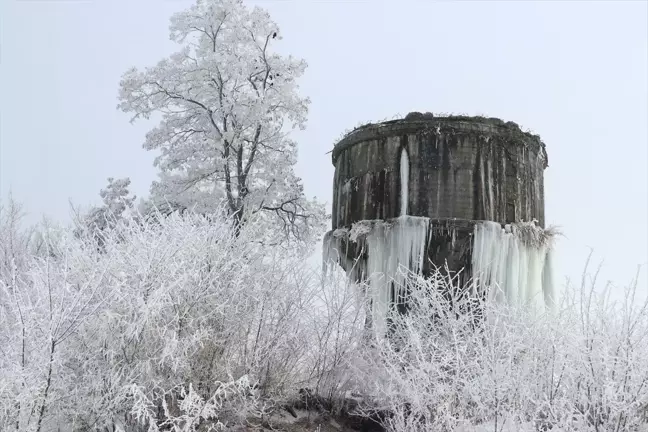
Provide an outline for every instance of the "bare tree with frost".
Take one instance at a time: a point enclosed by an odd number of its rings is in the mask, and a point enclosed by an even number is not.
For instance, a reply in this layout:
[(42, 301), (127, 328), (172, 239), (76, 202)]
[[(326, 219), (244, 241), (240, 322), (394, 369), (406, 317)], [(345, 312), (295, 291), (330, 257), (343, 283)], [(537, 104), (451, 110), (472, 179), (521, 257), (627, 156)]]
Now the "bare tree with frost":
[(144, 148), (161, 152), (154, 162), (160, 170), (160, 179), (152, 185), (153, 204), (171, 211), (189, 209), (205, 214), (213, 213), (221, 200), (226, 200), (228, 213), (233, 215), (237, 231), (252, 215), (262, 214), (272, 225), (282, 227), (285, 234), (300, 238), (315, 228), (318, 233), (325, 217), (322, 205), (305, 198), (301, 181), (294, 173), (297, 149), (296, 143), (288, 137), (291, 130), (305, 127), (309, 99), (299, 96), (297, 81), (307, 67), (305, 61), (278, 54), (273, 48), (281, 37), (278, 26), (271, 20), (267, 12), (259, 8), (248, 10), (240, 0), (198, 0), (192, 7), (171, 17), (170, 39), (182, 46), (180, 50), (157, 64), (142, 71), (133, 68), (125, 73), (120, 84), (119, 109), (133, 114), (132, 121), (161, 113), (160, 124), (147, 134)]

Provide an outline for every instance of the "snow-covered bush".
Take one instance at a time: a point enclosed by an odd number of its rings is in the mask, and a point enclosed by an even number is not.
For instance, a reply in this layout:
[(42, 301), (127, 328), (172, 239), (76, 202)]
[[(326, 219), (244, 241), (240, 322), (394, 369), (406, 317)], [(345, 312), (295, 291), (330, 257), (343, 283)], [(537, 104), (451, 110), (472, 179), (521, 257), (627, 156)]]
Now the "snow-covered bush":
[(371, 341), (354, 368), (364, 384), (364, 393), (373, 396), (373, 402), (361, 408), (366, 416), (383, 413), (383, 424), (391, 431), (628, 431), (648, 430), (648, 304), (634, 301), (639, 288), (635, 280), (627, 290), (624, 303), (612, 303), (605, 291), (595, 291), (596, 281), (585, 276), (581, 288), (568, 287), (568, 293), (557, 313), (539, 318), (500, 304), (484, 304), (477, 308), (468, 304), (469, 300), (458, 295), (443, 295), (459, 292), (454, 281), (439, 275), (427, 280), (410, 275), (408, 300), (411, 308), (406, 315), (392, 313), (390, 337)]
[(192, 431), (199, 420), (233, 424), (252, 419), (263, 419), (302, 387), (335, 386), (323, 378), (341, 363), (340, 323), (329, 323), (327, 306), (338, 300), (336, 316), (349, 315), (347, 304), (324, 289), (318, 276), (305, 268), (302, 249), (289, 250), (258, 244), (263, 224), (250, 223), (237, 235), (233, 235), (230, 223), (188, 214), (174, 215), (151, 222), (123, 223), (105, 233), (103, 249), (99, 250), (87, 238), (76, 236), (69, 229), (56, 244), (56, 253), (40, 256), (22, 252), (23, 267), (3, 272), (0, 287), (0, 429), (47, 430), (57, 427), (67, 430), (153, 430), (171, 425), (182, 430)]
[(569, 288), (555, 314), (539, 317), (494, 304), (478, 305), (459, 293), (466, 291), (439, 273), (426, 280), (409, 275), (409, 313), (390, 315), (387, 339), (372, 338), (366, 329), (367, 305), (360, 294), (368, 288), (351, 284), (338, 270), (322, 276), (305, 267), (303, 257), (309, 250), (266, 245), (258, 241), (267, 224), (250, 222), (235, 236), (229, 222), (188, 214), (121, 222), (107, 233), (100, 251), (89, 237), (75, 236), (73, 230), (48, 225), (25, 233), (19, 230), (19, 211), (11, 206), (3, 215), (0, 234), (0, 430), (37, 431), (61, 430), (86, 431), (224, 430), (235, 425), (262, 425), (300, 394), (315, 395), (319, 405), (334, 407), (345, 397), (355, 393), (361, 415), (379, 417), (389, 431), (467, 430), (640, 431), (648, 420), (648, 304), (637, 301), (639, 284), (630, 284), (623, 303), (611, 303), (606, 291), (595, 290), (596, 281), (584, 277), (582, 286)]
[[(60, 391), (60, 377), (69, 373), (67, 366), (87, 353), (70, 351), (79, 334), (108, 301), (111, 295), (107, 261), (101, 262), (67, 231), (45, 223), (35, 235), (27, 236), (18, 232), (11, 232), (3, 225), (2, 243), (10, 237), (26, 239), (28, 247), (19, 249), (13, 247), (2, 251), (2, 260), (10, 265), (4, 267), (0, 279), (0, 430), (44, 430), (51, 420), (62, 412), (55, 407), (63, 406), (71, 396)], [(35, 248), (30, 247), (32, 238), (37, 238)]]

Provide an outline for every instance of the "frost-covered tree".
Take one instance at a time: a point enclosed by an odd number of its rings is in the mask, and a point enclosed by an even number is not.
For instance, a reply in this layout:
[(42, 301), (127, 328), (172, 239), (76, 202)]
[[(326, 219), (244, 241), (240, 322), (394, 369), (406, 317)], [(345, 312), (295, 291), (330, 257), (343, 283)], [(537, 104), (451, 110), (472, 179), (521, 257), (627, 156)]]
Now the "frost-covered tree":
[(101, 206), (93, 207), (85, 216), (78, 218), (76, 235), (89, 235), (97, 241), (100, 246), (104, 243), (103, 238), (107, 232), (115, 228), (119, 222), (132, 211), (136, 196), (132, 196), (129, 190), (130, 182), (130, 178), (115, 179), (111, 177), (107, 179), (108, 183), (106, 188), (101, 190), (99, 195), (101, 196), (103, 203)]
[(160, 178), (151, 187), (153, 204), (159, 208), (166, 207), (171, 211), (189, 209), (205, 214), (214, 213), (225, 199), (228, 213), (233, 216), (237, 231), (250, 217), (260, 215), (272, 225), (297, 238), (319, 231), (325, 219), (324, 208), (314, 200), (306, 200), (301, 182), (294, 172), (297, 151), (296, 143), (289, 138), (289, 131), (305, 126), (309, 100), (299, 95), (297, 81), (307, 66), (303, 60), (281, 55), (272, 49), (281, 38), (278, 26), (273, 22), (267, 12), (259, 8), (248, 10), (240, 0), (198, 0), (193, 6), (171, 17), (170, 39), (182, 46), (179, 51), (142, 71), (133, 68), (125, 73), (120, 84), (118, 109), (134, 114), (131, 121), (161, 113), (161, 123), (147, 134), (144, 148), (161, 152), (154, 162), (160, 170)]
[(133, 204), (137, 196), (130, 196), (129, 188), (131, 179), (127, 178), (120, 179), (108, 178), (108, 184), (106, 188), (101, 190), (99, 195), (101, 196), (104, 205), (92, 209), (89, 215), (89, 222), (101, 229), (107, 228), (112, 224), (114, 224), (114, 220), (122, 218), (126, 212), (133, 209)]
[(19, 267), (24, 259), (28, 248), (28, 236), (21, 232), (19, 228), (24, 214), (21, 206), (13, 200), (10, 194), (6, 202), (0, 201), (0, 278), (6, 278), (15, 267)]

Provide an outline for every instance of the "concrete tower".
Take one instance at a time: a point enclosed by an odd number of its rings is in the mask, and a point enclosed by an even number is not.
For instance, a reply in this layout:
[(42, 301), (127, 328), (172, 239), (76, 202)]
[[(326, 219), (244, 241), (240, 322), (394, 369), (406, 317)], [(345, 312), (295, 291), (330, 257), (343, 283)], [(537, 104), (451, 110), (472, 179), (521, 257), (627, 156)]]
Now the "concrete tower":
[(430, 114), (411, 113), (403, 119), (364, 126), (352, 131), (334, 146), (332, 157), (335, 168), (333, 195), (332, 228), (325, 238), (325, 257), (334, 257), (355, 281), (369, 280), (376, 271), (385, 283), (371, 285), (375, 313), (379, 315), (395, 302), (398, 282), (398, 268), (402, 266), (424, 275), (444, 267), (457, 274), (462, 284), (477, 283), (481, 294), (520, 303), (545, 304), (553, 294), (549, 285), (550, 262), (547, 258), (552, 233), (544, 230), (544, 197), (543, 174), (548, 162), (545, 146), (538, 136), (521, 131), (517, 124), (492, 118), (455, 116), (435, 117)]

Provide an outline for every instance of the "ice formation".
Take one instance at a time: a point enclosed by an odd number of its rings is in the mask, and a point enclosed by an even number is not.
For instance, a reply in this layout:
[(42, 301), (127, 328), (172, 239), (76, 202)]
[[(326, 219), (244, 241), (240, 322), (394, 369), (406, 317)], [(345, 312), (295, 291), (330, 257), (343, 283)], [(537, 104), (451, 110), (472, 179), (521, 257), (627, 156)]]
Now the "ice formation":
[(367, 254), (366, 273), (369, 284), (369, 294), (372, 306), (372, 320), (374, 324), (376, 333), (380, 335), (386, 333), (386, 323), (385, 319), (392, 303), (402, 303), (404, 299), (407, 279), (409, 272), (419, 273), (423, 270), (430, 219), (422, 217), (401, 216), (390, 224), (381, 223), (375, 225), (374, 229), (366, 236), (366, 250)]
[[(368, 283), (368, 295), (372, 305), (371, 316), (376, 335), (384, 335), (387, 329), (386, 316), (392, 305), (402, 302), (408, 274), (422, 274), (434, 230), (429, 218), (404, 215), (389, 221), (362, 221), (354, 224), (350, 229), (338, 229), (328, 234), (325, 240), (324, 251), (325, 264), (332, 259), (341, 264), (353, 281)], [(542, 229), (533, 222), (508, 224), (503, 227), (498, 222), (480, 221), (475, 224), (472, 238), (471, 285), (472, 294), (480, 297), (485, 293), (490, 300), (529, 308), (534, 311), (540, 312), (553, 306), (555, 297), (551, 258), (552, 231)], [(455, 235), (454, 231), (450, 237), (454, 243)]]
[(400, 215), (402, 216), (407, 215), (408, 210), (409, 192), (409, 167), (410, 169), (409, 157), (406, 148), (403, 148), (401, 152), (400, 159), (400, 182), (401, 186), (400, 203)]
[(499, 223), (486, 221), (476, 224), (474, 232), (472, 263), (473, 291), (487, 292), (491, 300), (527, 307), (532, 311), (541, 312), (547, 307), (552, 309), (555, 296), (551, 260), (551, 233), (535, 225), (535, 222), (510, 224), (503, 228)]

